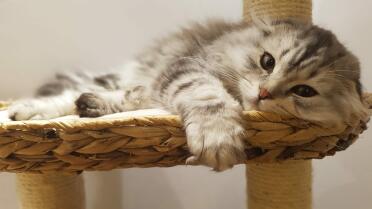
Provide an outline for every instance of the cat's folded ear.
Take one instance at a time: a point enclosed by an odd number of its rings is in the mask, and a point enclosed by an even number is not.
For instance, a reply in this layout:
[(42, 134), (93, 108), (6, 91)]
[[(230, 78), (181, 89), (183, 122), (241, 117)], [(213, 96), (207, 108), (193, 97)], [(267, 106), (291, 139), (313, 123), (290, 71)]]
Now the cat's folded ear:
[(273, 29), (272, 26), (272, 22), (273, 20), (268, 16), (259, 16), (254, 13), (250, 13), (251, 17), (252, 23), (260, 29), (265, 32), (265, 31), (269, 33), (270, 31), (271, 33)]
[(254, 12), (252, 12), (251, 14), (250, 12), (251, 19), (253, 24), (263, 31), (269, 33), (274, 31), (277, 26), (284, 26), (289, 27), (302, 28), (311, 27), (313, 23), (309, 22), (306, 22), (299, 20), (296, 18), (289, 18), (291, 17), (286, 18), (274, 17), (267, 15), (258, 15)]

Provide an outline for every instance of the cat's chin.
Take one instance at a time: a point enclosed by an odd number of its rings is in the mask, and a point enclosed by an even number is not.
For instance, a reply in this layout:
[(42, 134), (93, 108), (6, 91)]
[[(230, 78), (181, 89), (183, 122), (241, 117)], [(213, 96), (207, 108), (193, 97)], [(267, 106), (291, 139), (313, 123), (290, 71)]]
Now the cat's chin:
[(243, 109), (246, 111), (251, 111), (255, 110), (257, 111), (261, 111), (257, 103), (248, 103), (243, 105)]
[(260, 111), (259, 105), (259, 101), (257, 97), (253, 97), (249, 98), (245, 98), (245, 100), (242, 105), (244, 110), (247, 111), (254, 111), (252, 110)]
[(245, 111), (258, 111), (269, 112), (274, 113), (281, 114), (281, 113), (273, 111), (274, 109), (275, 108), (270, 108), (270, 105), (266, 104), (263, 103), (265, 102), (260, 101), (257, 99), (251, 99), (248, 101), (244, 102), (243, 107)]

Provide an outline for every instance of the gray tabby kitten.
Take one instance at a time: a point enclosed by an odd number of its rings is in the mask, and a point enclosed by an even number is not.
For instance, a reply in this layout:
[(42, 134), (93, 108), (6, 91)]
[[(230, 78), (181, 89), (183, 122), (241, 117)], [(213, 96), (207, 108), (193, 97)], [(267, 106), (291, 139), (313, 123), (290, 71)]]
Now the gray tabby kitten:
[(311, 121), (337, 126), (352, 121), (354, 117), (366, 113), (361, 100), (360, 72), (358, 59), (339, 42), (332, 32), (310, 24), (301, 24), (291, 20), (281, 21), (256, 21), (252, 23), (229, 23), (222, 21), (210, 21), (206, 24), (195, 24), (157, 42), (140, 55), (132, 62), (122, 67), (116, 73), (99, 75), (83, 74), (59, 74), (54, 81), (46, 84), (39, 89), (36, 98), (17, 102), (9, 110), (12, 120), (47, 119), (76, 113), (83, 117), (94, 117), (124, 111), (147, 108), (162, 108), (182, 116), (190, 150), (194, 156), (188, 159), (188, 163), (198, 162), (219, 170), (231, 168), (234, 164), (243, 162), (245, 158), (244, 147), (244, 122), (241, 116), (243, 110), (256, 110), (273, 112), (293, 116)]

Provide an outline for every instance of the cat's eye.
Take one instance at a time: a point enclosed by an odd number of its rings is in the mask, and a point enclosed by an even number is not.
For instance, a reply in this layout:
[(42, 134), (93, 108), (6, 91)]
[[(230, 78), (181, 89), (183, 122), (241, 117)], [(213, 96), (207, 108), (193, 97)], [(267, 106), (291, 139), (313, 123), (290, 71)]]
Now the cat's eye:
[(290, 91), (295, 94), (302, 97), (312, 97), (318, 94), (318, 92), (313, 88), (307, 85), (297, 85), (293, 87), (292, 87)]
[(274, 70), (275, 64), (275, 60), (274, 58), (270, 53), (266, 52), (261, 56), (260, 60), (260, 64), (262, 68), (269, 72), (272, 72), (273, 68)]

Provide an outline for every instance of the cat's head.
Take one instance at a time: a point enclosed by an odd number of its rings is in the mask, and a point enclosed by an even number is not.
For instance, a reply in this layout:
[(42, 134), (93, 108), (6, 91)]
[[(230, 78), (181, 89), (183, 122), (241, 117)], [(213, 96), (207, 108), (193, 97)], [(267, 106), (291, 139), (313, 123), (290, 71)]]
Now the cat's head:
[[(254, 42), (244, 54), (245, 63), (239, 67), (240, 74), (246, 79), (240, 79), (239, 88), (243, 105), (247, 109), (255, 109), (293, 116), (313, 121), (328, 123), (351, 122), (355, 116), (359, 117), (367, 112), (362, 103), (360, 76), (360, 66), (357, 58), (340, 43), (332, 32), (310, 24), (297, 23), (293, 21), (288, 20), (284, 21), (263, 21), (256, 23), (254, 29), (246, 29), (251, 31), (250, 42)], [(244, 48), (244, 44), (239, 47)]]

